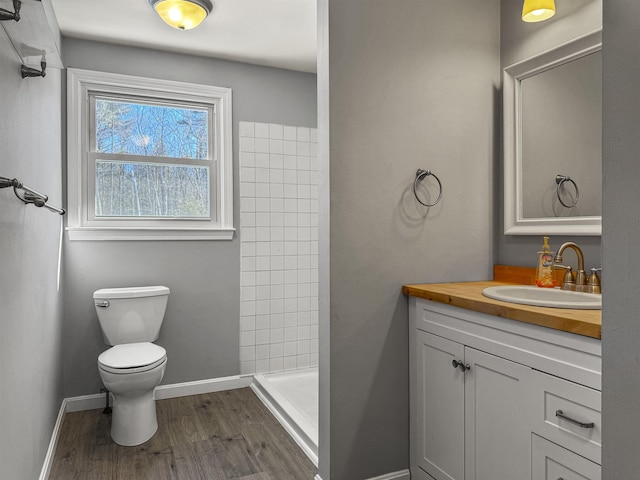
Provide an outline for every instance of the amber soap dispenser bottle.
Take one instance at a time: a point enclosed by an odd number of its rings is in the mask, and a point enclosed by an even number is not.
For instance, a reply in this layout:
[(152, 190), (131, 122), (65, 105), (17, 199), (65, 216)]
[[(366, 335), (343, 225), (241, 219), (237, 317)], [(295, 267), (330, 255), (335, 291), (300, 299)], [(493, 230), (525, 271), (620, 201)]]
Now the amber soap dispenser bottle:
[(548, 288), (552, 288), (556, 286), (553, 277), (554, 256), (554, 252), (551, 251), (548, 243), (549, 237), (543, 237), (544, 241), (541, 251), (538, 252), (538, 260), (536, 276), (536, 285), (539, 287)]

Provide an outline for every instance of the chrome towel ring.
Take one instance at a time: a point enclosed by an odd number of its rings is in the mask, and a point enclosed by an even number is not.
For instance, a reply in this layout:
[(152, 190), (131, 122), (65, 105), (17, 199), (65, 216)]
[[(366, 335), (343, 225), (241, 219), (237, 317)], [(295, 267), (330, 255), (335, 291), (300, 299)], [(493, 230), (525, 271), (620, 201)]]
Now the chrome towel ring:
[[(564, 207), (568, 208), (572, 208), (578, 203), (579, 199), (579, 190), (577, 185), (575, 181), (568, 176), (557, 174), (555, 180), (557, 185), (556, 190), (557, 197), (560, 202)], [(567, 182), (569, 182), (573, 184), (576, 193), (575, 200), (572, 204), (566, 204), (563, 200), (560, 193), (560, 189), (562, 185)]]
[[(417, 201), (424, 206), (429, 207), (436, 205), (440, 200), (442, 196), (442, 184), (438, 177), (429, 170), (418, 169), (416, 173), (416, 177), (413, 186), (413, 191)], [(419, 198), (416, 190), (418, 183), (428, 176), (432, 176), (437, 182), (439, 187), (439, 193), (437, 198), (434, 203), (429, 204), (424, 202)]]

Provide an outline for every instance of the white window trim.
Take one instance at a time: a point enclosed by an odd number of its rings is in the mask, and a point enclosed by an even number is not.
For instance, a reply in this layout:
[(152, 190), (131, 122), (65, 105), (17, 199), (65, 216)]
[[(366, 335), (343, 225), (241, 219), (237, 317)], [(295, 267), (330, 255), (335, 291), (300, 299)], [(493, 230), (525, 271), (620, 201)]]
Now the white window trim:
[[(196, 84), (69, 68), (67, 72), (67, 195), (68, 203), (67, 232), (70, 240), (232, 240), (235, 231), (233, 224), (233, 162), (232, 139), (232, 90), (228, 88)], [(131, 94), (133, 90), (138, 95), (215, 105), (218, 129), (216, 137), (218, 145), (219, 204), (217, 214), (218, 221), (215, 226), (172, 227), (168, 226), (153, 227), (131, 226), (88, 226), (87, 199), (88, 166), (84, 158), (89, 132), (83, 125), (83, 119), (87, 117), (89, 109), (87, 93), (92, 91), (120, 94)]]

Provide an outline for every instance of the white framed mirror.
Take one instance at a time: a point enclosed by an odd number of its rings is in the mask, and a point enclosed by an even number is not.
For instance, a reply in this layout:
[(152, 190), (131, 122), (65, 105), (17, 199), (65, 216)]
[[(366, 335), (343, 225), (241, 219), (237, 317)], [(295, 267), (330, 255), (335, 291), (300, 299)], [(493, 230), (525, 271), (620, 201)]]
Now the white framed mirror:
[(601, 235), (602, 174), (601, 168), (602, 86), (602, 31), (598, 30), (508, 67), (503, 70), (504, 206), (504, 234), (509, 235)]

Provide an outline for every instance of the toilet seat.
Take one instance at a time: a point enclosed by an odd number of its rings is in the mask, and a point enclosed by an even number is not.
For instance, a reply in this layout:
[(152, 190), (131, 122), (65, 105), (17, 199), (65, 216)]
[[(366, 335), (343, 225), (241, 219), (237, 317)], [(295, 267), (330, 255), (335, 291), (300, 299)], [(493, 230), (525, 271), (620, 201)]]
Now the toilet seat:
[(161, 346), (148, 342), (135, 343), (116, 345), (99, 355), (98, 359), (99, 367), (108, 372), (119, 374), (129, 374), (147, 371), (157, 367), (166, 361), (166, 350)]

